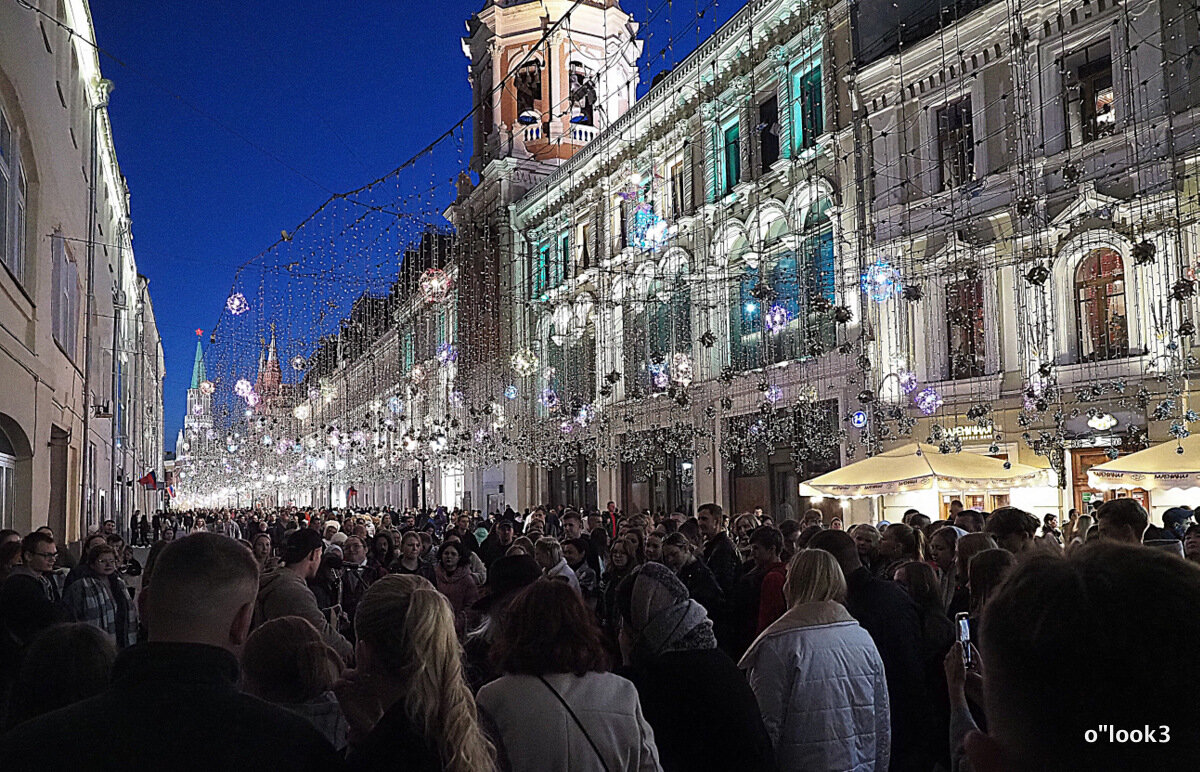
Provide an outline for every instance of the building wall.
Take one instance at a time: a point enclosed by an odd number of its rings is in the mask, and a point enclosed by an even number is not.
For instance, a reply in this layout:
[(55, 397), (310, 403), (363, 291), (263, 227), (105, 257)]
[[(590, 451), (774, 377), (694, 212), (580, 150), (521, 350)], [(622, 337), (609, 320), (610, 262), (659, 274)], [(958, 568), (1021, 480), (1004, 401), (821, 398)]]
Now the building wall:
[[(117, 448), (116, 440), (137, 445), (138, 475), (161, 466), (161, 349), (148, 300), (144, 304), (141, 349), (132, 342), (133, 306), (140, 293), (129, 233), (128, 192), (118, 169), (95, 50), (82, 41), (94, 39), (88, 7), (80, 0), (36, 3), (45, 16), (13, 3), (0, 9), (0, 29), (5, 29), (5, 44), (0, 50), (0, 106), (16, 140), (6, 151), (10, 175), (19, 163), (27, 184), (21, 226), (24, 232), (23, 271), (0, 269), (0, 422), (18, 450), (14, 486), (15, 505), (6, 524), (23, 531), (48, 523), (69, 541), (103, 517), (127, 517), (134, 505), (133, 486), (124, 484), (136, 469), (130, 453)], [(152, 438), (125, 439), (115, 422), (120, 415), (130, 424), (136, 413), (140, 431), (149, 428)], [(127, 373), (137, 373), (149, 356), (158, 375), (145, 380), (135, 396)], [(118, 328), (116, 354), (123, 374), (119, 382), (114, 376), (114, 324)], [(115, 419), (87, 415), (90, 407), (108, 407)], [(96, 222), (89, 222), (88, 209), (94, 191)], [(83, 385), (91, 362), (87, 400)], [(90, 325), (87, 316), (89, 288), (92, 296)], [(92, 256), (91, 287), (88, 281), (88, 255)], [(18, 222), (10, 208), (9, 224)], [(92, 161), (94, 125), (95, 167)]]

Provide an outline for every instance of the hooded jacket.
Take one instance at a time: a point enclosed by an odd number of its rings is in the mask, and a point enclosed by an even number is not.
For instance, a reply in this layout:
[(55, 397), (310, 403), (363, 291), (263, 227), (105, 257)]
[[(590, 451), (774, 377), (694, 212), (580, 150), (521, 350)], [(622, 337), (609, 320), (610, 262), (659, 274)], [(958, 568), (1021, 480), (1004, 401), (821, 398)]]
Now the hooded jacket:
[(738, 666), (748, 671), (749, 681), (759, 705), (780, 769), (868, 772), (887, 771), (890, 758), (889, 698), (883, 664), (871, 636), (835, 601), (799, 603), (766, 629), (751, 645)]
[(286, 616), (298, 616), (307, 619), (321, 634), (323, 640), (348, 664), (353, 658), (353, 648), (349, 641), (339, 633), (335, 626), (330, 625), (328, 617), (321, 612), (315, 596), (302, 577), (294, 571), (283, 567), (262, 573), (252, 626), (256, 627), (267, 621)]

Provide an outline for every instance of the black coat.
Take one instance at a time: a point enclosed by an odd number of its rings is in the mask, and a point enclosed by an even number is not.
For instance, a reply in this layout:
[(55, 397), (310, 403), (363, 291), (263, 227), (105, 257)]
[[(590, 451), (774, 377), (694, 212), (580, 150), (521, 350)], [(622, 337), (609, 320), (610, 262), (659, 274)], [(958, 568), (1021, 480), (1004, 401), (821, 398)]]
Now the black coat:
[(719, 584), (723, 593), (727, 595), (733, 591), (735, 583), (741, 573), (742, 562), (739, 556), (735, 545), (725, 532), (721, 532), (705, 543), (703, 550), (704, 560)]
[(404, 714), (403, 700), (400, 700), (387, 710), (369, 734), (359, 743), (351, 745), (346, 758), (347, 767), (358, 772), (387, 771), (403, 769), (407, 772), (440, 772), (443, 768), (437, 750), (425, 740)]
[(872, 637), (884, 665), (888, 688), (892, 730), (892, 751), (890, 769), (896, 772), (911, 770), (928, 770), (932, 765), (933, 747), (940, 747), (943, 738), (937, 737), (929, 697), (925, 684), (921, 648), (923, 636), (917, 607), (905, 591), (893, 582), (882, 580), (874, 576), (863, 566), (846, 576), (848, 589), (846, 607), (850, 613)]
[(644, 715), (652, 728), (664, 772), (693, 772), (739, 770), (743, 772), (763, 772), (776, 769), (773, 750), (757, 703), (744, 675), (727, 655), (718, 649), (668, 652), (621, 673), (635, 684)]
[(696, 559), (683, 567), (678, 574), (680, 581), (686, 586), (690, 598), (695, 600), (703, 606), (711, 618), (715, 616), (719, 617), (723, 613), (724, 603), (724, 594), (716, 578), (703, 561)]
[(307, 719), (237, 691), (239, 667), (232, 653), (214, 646), (183, 643), (145, 643), (119, 653), (110, 687), (95, 697), (26, 722), (0, 738), (0, 755), (7, 771), (56, 769), (125, 771), (130, 769), (183, 770), (274, 770), (332, 772), (344, 769), (343, 760)]

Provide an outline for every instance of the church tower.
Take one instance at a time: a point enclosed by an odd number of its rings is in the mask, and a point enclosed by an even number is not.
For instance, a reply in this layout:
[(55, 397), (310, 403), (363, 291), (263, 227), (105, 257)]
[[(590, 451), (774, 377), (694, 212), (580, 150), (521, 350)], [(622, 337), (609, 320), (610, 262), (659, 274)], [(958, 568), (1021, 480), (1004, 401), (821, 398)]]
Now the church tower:
[[(184, 418), (184, 425), (182, 436), (193, 448), (197, 448), (207, 441), (209, 431), (213, 429), (212, 398), (213, 385), (207, 378), (201, 338), (202, 331), (197, 330), (197, 343), (194, 360), (192, 377), (187, 393), (187, 412)], [(184, 449), (180, 447), (177, 452), (183, 453)]]
[[(643, 44), (636, 38), (638, 26), (620, 7), (619, 0), (584, 0), (571, 10), (575, 0), (487, 0), (484, 8), (469, 19), (462, 49), (470, 61), (469, 74), (475, 109), (473, 171), (481, 174), (492, 161), (504, 158), (531, 158), (554, 165), (568, 158), (621, 116), (635, 101), (639, 78), (637, 64)], [(542, 42), (543, 35), (558, 22), (556, 29)]]

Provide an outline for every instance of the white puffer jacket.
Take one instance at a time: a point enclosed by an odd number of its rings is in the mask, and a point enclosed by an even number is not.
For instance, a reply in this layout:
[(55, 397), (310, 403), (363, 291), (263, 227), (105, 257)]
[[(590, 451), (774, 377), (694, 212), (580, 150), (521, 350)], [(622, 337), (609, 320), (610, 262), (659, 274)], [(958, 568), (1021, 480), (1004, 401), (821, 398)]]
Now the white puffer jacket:
[(758, 636), (738, 665), (747, 671), (781, 770), (810, 770), (858, 772), (887, 772), (890, 754), (889, 700), (883, 663), (871, 637), (839, 603), (830, 601), (798, 604)]

